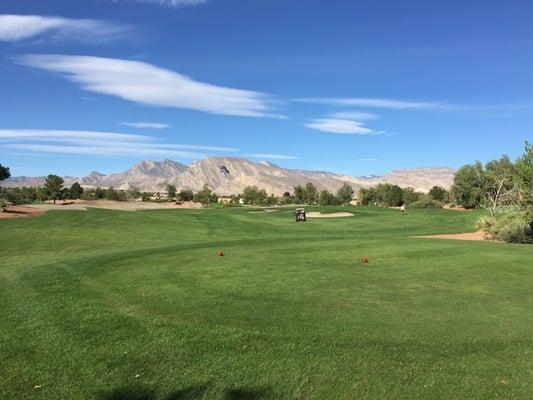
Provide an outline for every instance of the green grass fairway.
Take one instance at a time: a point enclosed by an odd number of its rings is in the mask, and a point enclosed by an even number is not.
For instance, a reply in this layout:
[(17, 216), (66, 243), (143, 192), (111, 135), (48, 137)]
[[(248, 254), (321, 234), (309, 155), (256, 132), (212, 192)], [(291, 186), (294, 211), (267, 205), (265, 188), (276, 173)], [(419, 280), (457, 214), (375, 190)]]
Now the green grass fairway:
[[(349, 218), (315, 219), (299, 224), (293, 222), (293, 208), (271, 213), (251, 213), (246, 209), (180, 210), (125, 212), (102, 210), (50, 212), (41, 217), (0, 221), (0, 399), (423, 399), (533, 399), (533, 246), (417, 238), (413, 235), (472, 231), (478, 214), (441, 210), (412, 210), (403, 218), (397, 210), (346, 207), (356, 215)], [(359, 263), (360, 257), (369, 257), (369, 265)], [(225, 252), (225, 257), (214, 256), (219, 249)]]

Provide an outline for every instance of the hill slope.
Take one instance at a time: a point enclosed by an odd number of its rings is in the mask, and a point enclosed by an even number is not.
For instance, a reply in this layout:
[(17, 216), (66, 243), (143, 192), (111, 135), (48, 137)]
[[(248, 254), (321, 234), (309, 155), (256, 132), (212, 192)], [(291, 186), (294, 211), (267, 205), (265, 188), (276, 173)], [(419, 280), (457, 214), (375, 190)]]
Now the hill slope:
[[(283, 168), (268, 162), (253, 162), (245, 158), (225, 157), (209, 157), (186, 165), (170, 160), (158, 161), (143, 160), (124, 172), (105, 175), (94, 171), (86, 177), (75, 178), (69, 177), (67, 183), (77, 180), (84, 186), (114, 187), (124, 189), (132, 187), (147, 191), (158, 191), (164, 189), (166, 184), (174, 184), (179, 189), (187, 189), (198, 190), (205, 184), (220, 195), (228, 195), (242, 192), (246, 186), (253, 185), (263, 188), (269, 193), (279, 195), (286, 191), (292, 191), (294, 186), (311, 182), (321, 190), (335, 191), (346, 181), (356, 190), (362, 187), (372, 186), (382, 182), (397, 184), (403, 187), (412, 187), (421, 191), (427, 191), (435, 184), (449, 189), (453, 181), (454, 169), (442, 167), (402, 169), (391, 171), (383, 176), (357, 177), (321, 171), (312, 171)], [(44, 184), (44, 177), (15, 177), (3, 182), (3, 186), (38, 186)]]

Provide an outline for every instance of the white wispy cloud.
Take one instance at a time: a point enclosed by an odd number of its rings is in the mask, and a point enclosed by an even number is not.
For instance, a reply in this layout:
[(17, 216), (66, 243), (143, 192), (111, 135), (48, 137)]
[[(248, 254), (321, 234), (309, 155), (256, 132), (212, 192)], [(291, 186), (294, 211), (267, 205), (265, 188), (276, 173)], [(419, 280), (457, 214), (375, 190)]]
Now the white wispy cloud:
[(96, 131), (74, 130), (55, 130), (33, 129), (0, 129), (0, 139), (40, 139), (49, 140), (66, 139), (73, 140), (77, 139), (96, 140), (123, 141), (131, 141), (140, 142), (152, 140), (151, 137), (141, 135)]
[(321, 119), (314, 119), (309, 122), (305, 126), (309, 128), (331, 133), (343, 134), (360, 135), (372, 135), (378, 134), (371, 129), (365, 127), (363, 123), (359, 121), (345, 119), (323, 118)]
[(169, 144), (165, 147), (169, 148), (190, 149), (208, 151), (221, 152), (235, 152), (240, 151), (240, 149), (231, 147), (210, 146), (196, 145), (173, 144)]
[(245, 154), (246, 157), (254, 158), (267, 159), (288, 160), (294, 160), (299, 158), (297, 157), (288, 155), (278, 154), (263, 154), (254, 153), (250, 154)]
[(7, 144), (2, 147), (10, 149), (37, 152), (43, 153), (66, 154), (91, 155), (96, 156), (137, 156), (141, 157), (152, 156), (160, 156), (177, 158), (182, 159), (193, 159), (205, 157), (205, 154), (185, 151), (174, 150), (170, 150), (162, 148), (153, 148), (145, 146), (134, 146), (126, 147), (120, 144), (116, 145), (100, 146), (87, 146), (75, 145), (77, 146), (61, 145), (33, 144), (16, 143), (18, 144)]
[(101, 41), (114, 39), (121, 36), (130, 30), (126, 25), (99, 20), (87, 19), (72, 19), (50, 16), (0, 14), (0, 41), (4, 41), (13, 42), (31, 38), (47, 36), (52, 39), (80, 39), (86, 41)]
[(351, 119), (360, 121), (373, 120), (377, 119), (380, 117), (378, 115), (373, 113), (360, 111), (345, 111), (341, 112), (338, 112), (330, 114), (329, 114), (328, 118), (341, 119)]
[(5, 129), (0, 129), (0, 148), (41, 153), (70, 154), (105, 156), (137, 156), (141, 157), (154, 156), (172, 157), (182, 159), (195, 159), (204, 157), (206, 153), (221, 152), (225, 153), (238, 151), (238, 149), (227, 147), (209, 146), (186, 144), (163, 143), (150, 136), (138, 135), (110, 132), (91, 131), (59, 130)]
[(144, 129), (165, 129), (171, 126), (170, 125), (165, 123), (140, 122), (122, 122), (121, 125), (135, 128)]
[(196, 81), (189, 77), (174, 71), (162, 68), (143, 62), (118, 59), (84, 56), (54, 55), (27, 55), (14, 59), (20, 64), (55, 72), (62, 74), (70, 80), (77, 83), (85, 90), (97, 93), (116, 96), (133, 102), (156, 106), (190, 109), (216, 114), (255, 117), (279, 117), (273, 113), (273, 98), (263, 93), (252, 91), (224, 87)]
[(407, 101), (391, 99), (375, 98), (298, 98), (292, 100), (296, 102), (323, 104), (343, 106), (365, 107), (403, 110), (410, 109), (437, 109), (447, 107), (441, 103), (412, 101)]
[[(141, 3), (153, 3), (158, 5), (176, 8), (188, 6), (195, 6), (205, 4), (208, 0), (121, 0), (124, 1), (134, 2)], [(117, 0), (113, 0), (114, 2), (119, 1)]]

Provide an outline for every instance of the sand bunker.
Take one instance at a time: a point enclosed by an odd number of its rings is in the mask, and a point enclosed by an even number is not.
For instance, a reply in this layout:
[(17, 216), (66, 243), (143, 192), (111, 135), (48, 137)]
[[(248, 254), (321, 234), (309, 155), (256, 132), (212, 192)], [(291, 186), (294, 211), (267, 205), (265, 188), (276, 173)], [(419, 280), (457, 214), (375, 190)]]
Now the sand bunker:
[(4, 212), (0, 212), (0, 219), (4, 219), (21, 218), (37, 216), (42, 215), (45, 211), (23, 206), (11, 206)]
[(455, 211), (464, 212), (470, 212), (475, 210), (473, 209), (467, 209), (461, 206), (450, 207), (449, 205), (444, 205), (443, 208), (444, 209)]
[(28, 205), (27, 207), (39, 210), (43, 212), (54, 210), (66, 211), (71, 210), (85, 211), (89, 208), (110, 209), (108, 210), (131, 211), (148, 210), (161, 209), (194, 209), (203, 208), (200, 203), (187, 202), (182, 204), (168, 203), (142, 202), (128, 202), (105, 200), (77, 200), (66, 203), (57, 202), (56, 204), (51, 203)]
[(280, 210), (272, 209), (263, 209), (265, 210), (261, 210), (249, 211), (248, 213), (256, 214), (263, 213), (277, 212)]
[(425, 236), (415, 236), (421, 238), (427, 238), (448, 239), (456, 240), (477, 241), (494, 241), (488, 237), (484, 232), (478, 231), (479, 232), (474, 232), (454, 234), (427, 235)]
[(10, 206), (6, 212), (0, 213), (0, 219), (28, 217), (32, 216), (41, 215), (48, 211), (86, 211), (90, 208), (107, 209), (111, 210), (128, 211), (152, 210), (165, 209), (202, 209), (201, 203), (185, 202), (181, 204), (169, 203), (141, 202), (128, 202), (105, 200), (73, 200), (71, 201), (58, 201), (56, 204), (52, 203), (34, 204), (22, 206)]
[(60, 210), (64, 211), (79, 210), (85, 211), (88, 209), (82, 205), (78, 204), (51, 204), (45, 203), (47, 204), (35, 204), (27, 205), (26, 207), (30, 208), (44, 212), (52, 210)]
[(349, 212), (339, 212), (329, 213), (313, 212), (309, 212), (305, 215), (309, 218), (333, 218), (346, 217), (350, 217), (354, 216), (354, 214)]

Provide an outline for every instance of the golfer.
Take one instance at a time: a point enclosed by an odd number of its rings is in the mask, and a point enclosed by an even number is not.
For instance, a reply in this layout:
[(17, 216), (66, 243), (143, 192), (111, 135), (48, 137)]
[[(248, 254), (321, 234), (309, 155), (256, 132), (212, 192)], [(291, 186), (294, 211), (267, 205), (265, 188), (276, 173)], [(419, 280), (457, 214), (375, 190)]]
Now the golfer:
[(401, 214), (401, 215), (405, 215), (405, 204), (402, 204), (400, 208)]

